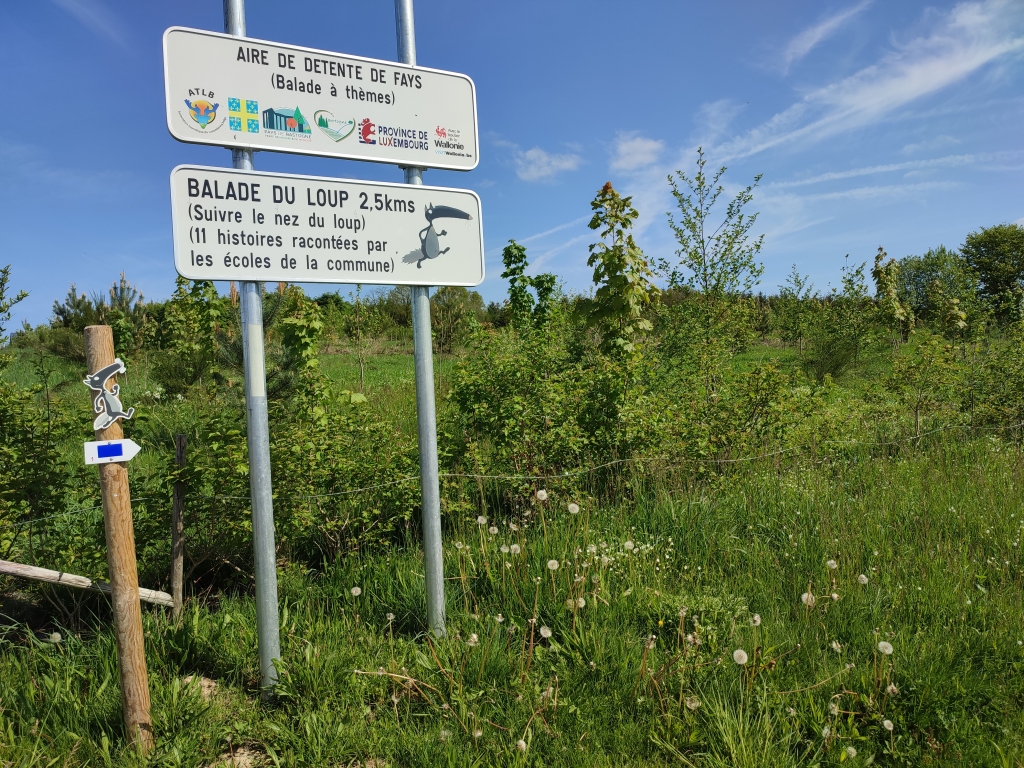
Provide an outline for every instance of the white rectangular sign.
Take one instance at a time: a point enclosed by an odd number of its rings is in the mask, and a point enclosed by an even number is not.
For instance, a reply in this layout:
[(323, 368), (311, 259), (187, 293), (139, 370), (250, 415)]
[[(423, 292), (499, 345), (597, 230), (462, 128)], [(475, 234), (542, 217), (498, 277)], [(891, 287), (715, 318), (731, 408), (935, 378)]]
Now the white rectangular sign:
[(175, 266), (180, 275), (195, 280), (275, 281), (443, 286), (476, 286), (484, 280), (484, 254), (480, 199), (473, 191), (465, 190), (181, 165), (171, 172), (171, 200)]
[(117, 440), (84, 442), (84, 449), (85, 465), (91, 465), (130, 461), (142, 448), (130, 438)]
[(180, 141), (213, 145), (306, 154), (433, 168), (471, 170), (478, 165), (478, 146), (475, 85), (466, 75), (186, 28), (171, 27), (163, 35), (167, 128)]

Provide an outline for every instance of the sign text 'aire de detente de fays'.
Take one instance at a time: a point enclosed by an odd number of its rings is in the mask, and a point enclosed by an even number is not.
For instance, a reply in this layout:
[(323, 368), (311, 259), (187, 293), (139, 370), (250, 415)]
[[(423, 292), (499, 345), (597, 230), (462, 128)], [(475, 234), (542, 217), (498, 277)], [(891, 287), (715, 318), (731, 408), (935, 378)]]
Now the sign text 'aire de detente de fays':
[(445, 286), (476, 286), (484, 279), (484, 254), (480, 199), (474, 192), (466, 190), (182, 165), (170, 173), (175, 266), (179, 274), (192, 280), (230, 280)]
[(472, 79), (460, 74), (174, 26), (166, 31), (163, 39), (167, 125), (172, 136), (180, 141), (257, 150), (270, 150), (440, 169), (471, 170), (478, 165), (478, 146), (475, 89)]

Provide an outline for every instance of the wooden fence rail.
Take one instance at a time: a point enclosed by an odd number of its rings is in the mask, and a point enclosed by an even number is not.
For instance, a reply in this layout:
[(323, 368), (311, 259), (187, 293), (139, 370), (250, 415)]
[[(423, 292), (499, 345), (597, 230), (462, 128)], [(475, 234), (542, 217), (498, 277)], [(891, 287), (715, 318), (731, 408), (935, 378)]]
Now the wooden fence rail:
[[(95, 581), (84, 576), (65, 573), (23, 564), (0, 560), (0, 575), (8, 575), (72, 587), (96, 591), (111, 595), (111, 587), (109, 583), (102, 581)], [(168, 607), (174, 607), (174, 603), (170, 594), (164, 592), (138, 587), (139, 600)]]

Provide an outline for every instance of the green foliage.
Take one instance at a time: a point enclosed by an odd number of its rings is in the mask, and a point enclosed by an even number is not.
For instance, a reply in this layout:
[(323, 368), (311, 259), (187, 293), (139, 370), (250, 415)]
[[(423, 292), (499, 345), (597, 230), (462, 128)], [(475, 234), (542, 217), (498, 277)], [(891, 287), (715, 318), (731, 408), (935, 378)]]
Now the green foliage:
[(976, 272), (981, 285), (982, 293), (993, 305), (999, 318), (1006, 323), (1019, 317), (1024, 296), (1024, 227), (1017, 224), (1003, 224), (981, 229), (969, 234), (960, 250), (968, 266)]
[(912, 308), (906, 303), (900, 300), (899, 291), (899, 274), (900, 264), (892, 258), (885, 262), (887, 255), (883, 247), (879, 246), (871, 273), (875, 283), (875, 297), (879, 318), (891, 331), (894, 348), (898, 348), (914, 325), (915, 320)]
[(968, 315), (967, 322), (971, 327), (982, 327), (986, 313), (986, 302), (981, 298), (978, 276), (959, 252), (940, 247), (928, 250), (923, 256), (908, 256), (898, 261), (898, 294), (901, 302), (907, 303), (915, 316), (928, 323), (934, 323), (942, 313), (934, 303), (936, 296), (934, 287), (937, 282), (944, 296), (957, 300), (960, 307)]
[(864, 272), (866, 263), (854, 266), (846, 264), (842, 270), (842, 291), (834, 291), (821, 304), (814, 316), (810, 332), (810, 346), (802, 360), (804, 371), (820, 384), (828, 377), (836, 379), (852, 368), (869, 345), (873, 336), (877, 307), (869, 297)]
[(809, 280), (809, 276), (801, 276), (795, 263), (786, 281), (780, 290), (778, 300), (779, 310), (777, 324), (781, 339), (788, 343), (797, 345), (801, 355), (804, 350), (804, 346), (814, 322), (814, 318), (821, 306), (813, 284)]
[(483, 301), (479, 293), (460, 286), (444, 286), (436, 290), (431, 302), (431, 318), (435, 347), (439, 353), (452, 353), (457, 346), (464, 344), (484, 313)]
[[(524, 273), (528, 265), (525, 247), (511, 239), (503, 251), (503, 262), (505, 270), (500, 277), (509, 281), (508, 298), (506, 309), (509, 322), (518, 329), (523, 329), (528, 327), (543, 328), (549, 321), (557, 290), (557, 277), (549, 272), (530, 277)], [(536, 297), (530, 293), (530, 288), (534, 289)]]
[[(8, 295), (11, 269), (9, 264), (0, 269), (0, 350), (8, 343), (6, 323), (10, 321), (12, 308), (28, 296), (28, 292), (20, 291), (12, 296)], [(10, 364), (12, 358), (5, 352), (0, 352), (0, 373)]]
[(632, 206), (632, 197), (623, 198), (607, 181), (590, 205), (595, 212), (589, 224), (590, 229), (598, 230), (602, 241), (591, 245), (587, 264), (594, 268), (593, 281), (597, 288), (593, 298), (582, 303), (581, 310), (587, 326), (598, 329), (601, 349), (604, 353), (628, 357), (635, 353), (640, 336), (654, 327), (644, 314), (659, 291), (652, 281), (653, 274), (644, 255), (629, 232), (639, 214)]

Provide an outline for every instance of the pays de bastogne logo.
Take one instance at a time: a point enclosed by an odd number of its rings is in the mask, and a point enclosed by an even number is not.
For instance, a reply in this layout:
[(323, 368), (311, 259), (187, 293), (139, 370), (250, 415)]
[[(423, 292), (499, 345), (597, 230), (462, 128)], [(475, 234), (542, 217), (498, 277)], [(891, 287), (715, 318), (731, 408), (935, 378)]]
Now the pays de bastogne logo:
[(202, 133), (212, 133), (224, 126), (224, 118), (220, 111), (220, 104), (215, 100), (213, 91), (204, 89), (189, 89), (187, 98), (183, 100), (186, 111), (178, 113), (184, 123), (193, 130)]
[(369, 120), (369, 118), (364, 118), (359, 124), (359, 142), (365, 144), (373, 145), (377, 143), (376, 138), (376, 127), (374, 123)]

